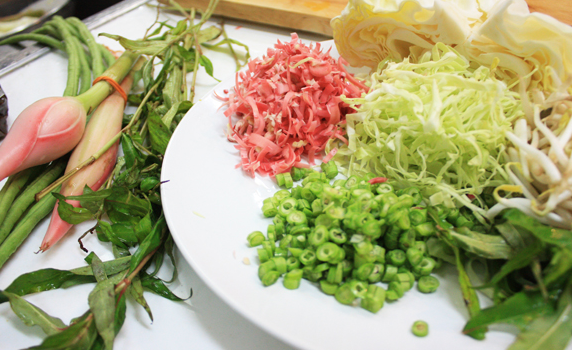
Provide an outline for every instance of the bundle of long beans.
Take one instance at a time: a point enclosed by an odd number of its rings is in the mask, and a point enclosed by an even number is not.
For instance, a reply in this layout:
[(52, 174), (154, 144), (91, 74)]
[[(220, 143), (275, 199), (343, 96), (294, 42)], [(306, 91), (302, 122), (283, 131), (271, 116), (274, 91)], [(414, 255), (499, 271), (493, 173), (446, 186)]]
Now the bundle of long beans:
[[(17, 249), (40, 221), (52, 211), (56, 203), (56, 198), (52, 195), (46, 196), (40, 201), (35, 202), (35, 195), (61, 176), (65, 169), (67, 162), (67, 155), (51, 163), (24, 170), (9, 177), (7, 181), (0, 192), (0, 268)], [(109, 50), (102, 45), (97, 43), (91, 33), (82, 21), (74, 17), (64, 18), (56, 16), (51, 20), (47, 22), (40, 28), (31, 33), (15, 35), (0, 41), (0, 45), (16, 44), (22, 41), (31, 40), (54, 48), (68, 54), (68, 76), (64, 96), (76, 96), (88, 90), (94, 78), (100, 75), (115, 62), (116, 58)]]

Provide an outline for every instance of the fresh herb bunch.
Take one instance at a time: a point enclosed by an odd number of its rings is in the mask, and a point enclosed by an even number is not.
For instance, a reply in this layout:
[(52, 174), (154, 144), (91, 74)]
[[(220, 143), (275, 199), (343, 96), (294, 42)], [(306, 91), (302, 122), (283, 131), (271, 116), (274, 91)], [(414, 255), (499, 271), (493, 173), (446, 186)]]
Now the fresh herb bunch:
[[(125, 116), (121, 140), (124, 155), (119, 159), (111, 177), (98, 192), (86, 187), (82, 196), (64, 197), (58, 194), (46, 195), (42, 200), (55, 196), (59, 201), (59, 214), (65, 221), (75, 224), (94, 219), (97, 224), (88, 232), (95, 232), (101, 241), (110, 243), (116, 260), (103, 262), (92, 252), (85, 259), (89, 266), (69, 270), (43, 269), (20, 276), (0, 294), (0, 303), (9, 302), (17, 315), (28, 325), (39, 325), (48, 336), (36, 349), (80, 348), (85, 349), (112, 349), (115, 337), (125, 320), (126, 298), (128, 294), (146, 310), (152, 320), (152, 314), (143, 294), (144, 288), (168, 299), (178, 301), (182, 300), (170, 291), (166, 284), (175, 279), (178, 270), (174, 265), (172, 280), (164, 281), (156, 276), (166, 257), (174, 264), (174, 243), (167, 227), (161, 204), (160, 179), (162, 161), (173, 130), (192, 105), (197, 71), (201, 65), (209, 75), (213, 75), (213, 64), (202, 52), (201, 46), (209, 46), (208, 42), (224, 36), (209, 47), (227, 45), (234, 55), (233, 44), (243, 45), (227, 37), (222, 26), (203, 27), (218, 2), (212, 0), (208, 8), (202, 15), (200, 21), (194, 23), (195, 11), (187, 11), (172, 3), (185, 18), (173, 26), (165, 22), (153, 23), (158, 28), (141, 40), (132, 40), (112, 35), (105, 35), (116, 39), (128, 50), (147, 56), (148, 60), (141, 71), (144, 88), (142, 93), (129, 96), (129, 101), (138, 106), (134, 114)], [(95, 287), (88, 299), (90, 309), (67, 325), (24, 300), (22, 296), (32, 293), (96, 282)], [(75, 208), (64, 200), (80, 200), (81, 208)], [(191, 87), (187, 90), (186, 77), (191, 71), (193, 75)], [(158, 74), (153, 73), (155, 65), (162, 65)], [(85, 250), (80, 237), (80, 247)], [(60, 180), (52, 185), (56, 188)]]
[[(516, 340), (509, 349), (565, 349), (572, 336), (572, 232), (548, 226), (516, 209), (507, 209), (488, 227), (483, 226), (475, 219), (469, 219), (463, 227), (454, 227), (435, 212), (430, 213), (438, 229), (436, 236), (427, 242), (430, 254), (451, 263), (457, 267), (463, 297), (469, 312), (470, 318), (462, 332), (478, 339), (484, 339), (488, 326), (498, 323), (506, 323), (516, 326), (520, 331)], [(477, 291), (481, 291), (493, 301), (494, 305), (484, 309), (480, 308)]]

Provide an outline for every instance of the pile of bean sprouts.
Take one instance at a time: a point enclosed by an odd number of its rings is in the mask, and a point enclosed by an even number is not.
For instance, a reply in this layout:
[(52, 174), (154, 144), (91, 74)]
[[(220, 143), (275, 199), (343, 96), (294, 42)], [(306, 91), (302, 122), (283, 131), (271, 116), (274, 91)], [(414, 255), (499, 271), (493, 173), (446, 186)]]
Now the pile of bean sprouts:
[[(521, 94), (525, 117), (517, 121), (512, 132), (507, 132), (506, 137), (513, 144), (508, 150), (509, 160), (505, 167), (513, 184), (500, 186), (495, 191), (495, 197), (498, 203), (489, 210), (487, 217), (492, 218), (505, 208), (516, 208), (548, 225), (572, 230), (572, 121), (572, 98), (571, 91), (572, 79), (563, 82), (558, 80), (554, 73), (551, 78), (557, 81), (554, 90), (547, 93), (536, 90), (528, 92), (521, 86)], [(500, 193), (511, 194), (503, 198)], [(518, 192), (522, 195), (513, 195)]]

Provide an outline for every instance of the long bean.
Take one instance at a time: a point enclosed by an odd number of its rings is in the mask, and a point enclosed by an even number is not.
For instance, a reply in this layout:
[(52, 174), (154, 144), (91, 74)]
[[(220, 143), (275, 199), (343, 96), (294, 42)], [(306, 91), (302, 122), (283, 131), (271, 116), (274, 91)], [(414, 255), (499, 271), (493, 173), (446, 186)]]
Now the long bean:
[(102, 53), (100, 49), (93, 36), (87, 27), (82, 21), (75, 17), (68, 17), (66, 20), (69, 24), (77, 30), (79, 35), (78, 37), (82, 42), (86, 44), (91, 54), (91, 64), (94, 76), (100, 76), (104, 72), (105, 68), (103, 61)]
[(61, 158), (54, 162), (30, 184), (26, 188), (16, 199), (8, 211), (4, 220), (0, 226), (0, 244), (2, 244), (10, 234), (14, 226), (34, 201), (36, 193), (42, 190), (59, 177), (64, 171), (67, 162), (65, 158)]
[(27, 33), (23, 34), (15, 35), (1, 41), (0, 40), (0, 45), (16, 44), (27, 40), (39, 42), (40, 43), (54, 48), (66, 52), (65, 46), (63, 43), (47, 35), (35, 33)]
[(65, 45), (65, 51), (67, 52), (69, 61), (68, 66), (68, 74), (66, 86), (63, 96), (76, 96), (78, 91), (80, 74), (80, 60), (78, 54), (74, 49), (75, 45), (71, 41), (72, 35), (64, 19), (60, 16), (54, 16), (52, 22), (61, 34)]
[(75, 52), (78, 54), (80, 65), (80, 83), (79, 94), (80, 94), (86, 91), (90, 88), (92, 80), (91, 71), (88, 59), (86, 54), (78, 38), (74, 37), (70, 37), (70, 41), (74, 47)]
[(33, 167), (35, 168), (30, 168), (17, 173), (9, 177), (7, 181), (1, 190), (2, 196), (0, 199), (0, 225), (2, 224), (9, 210), (12, 206), (14, 200), (28, 181), (31, 175), (36, 173), (40, 167)]
[(99, 50), (100, 50), (103, 57), (108, 66), (110, 66), (115, 62), (117, 58), (103, 45), (102, 44), (98, 44)]
[[(56, 203), (56, 198), (51, 195), (44, 197), (38, 202), (34, 204), (14, 229), (10, 235), (0, 246), (0, 270), (10, 257), (21, 245), (38, 223), (52, 211)], [(60, 186), (53, 191), (55, 192), (59, 192)]]
[[(58, 32), (54, 25), (53, 25), (49, 22), (47, 22), (39, 28), (31, 32), (34, 34), (40, 34), (47, 35), (61, 42), (62, 40), (61, 34)], [(62, 42), (62, 51), (65, 51), (65, 48)]]

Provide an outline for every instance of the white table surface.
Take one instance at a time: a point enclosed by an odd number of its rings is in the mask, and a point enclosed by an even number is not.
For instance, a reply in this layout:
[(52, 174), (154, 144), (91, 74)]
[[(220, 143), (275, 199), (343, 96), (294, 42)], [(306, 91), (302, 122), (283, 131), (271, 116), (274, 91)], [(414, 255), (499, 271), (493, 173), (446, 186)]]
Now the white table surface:
[[(268, 334), (234, 311), (211, 291), (177, 251), (176, 258), (180, 276), (170, 287), (178, 296), (187, 297), (192, 287), (193, 297), (185, 302), (173, 302), (146, 291), (145, 296), (155, 317), (152, 323), (142, 308), (129, 300), (126, 320), (115, 342), (116, 349), (275, 349), (292, 349), (292, 347)], [(28, 105), (41, 98), (61, 95), (65, 87), (67, 63), (66, 56), (58, 52), (52, 52), (1, 77), (0, 84), (8, 97), (9, 107), (9, 124)], [(77, 238), (92, 226), (88, 223), (80, 224), (73, 228), (63, 240), (47, 252), (36, 254), (47, 228), (48, 220), (44, 220), (32, 233), (16, 253), (0, 271), (0, 289), (6, 288), (15, 278), (24, 273), (50, 267), (65, 270), (86, 265), (83, 259), (87, 255), (78, 247)], [(88, 310), (87, 297), (94, 285), (89, 284), (30, 295), (25, 298), (51, 315), (60, 318), (66, 323)], [(247, 44), (253, 57), (260, 56), (278, 40), (289, 41), (290, 31), (270, 27), (226, 20), (225, 25), (229, 37)], [(0, 304), (0, 349), (21, 349), (40, 344), (45, 336), (39, 327), (29, 327), (23, 324), (11, 310), (8, 303)], [(146, 29), (155, 19), (157, 10), (148, 6), (142, 6), (95, 29), (94, 34), (102, 32), (117, 34), (133, 39), (142, 37)], [(235, 65), (231, 57), (216, 52), (207, 52), (207, 56), (213, 61), (215, 76), (221, 80), (234, 74)], [(99, 242), (95, 235), (89, 235), (83, 241), (84, 245), (105, 261), (113, 258), (109, 245)], [(203, 72), (197, 81), (197, 94), (199, 98), (218, 83)], [(328, 38), (310, 34), (298, 33), (301, 39), (320, 41)], [(98, 41), (116, 50), (122, 49), (116, 42), (100, 37)], [(163, 14), (162, 19), (170, 18), (175, 21), (181, 18), (173, 14)], [(166, 267), (159, 275), (168, 279), (170, 272)], [(221, 19), (213, 18), (217, 23)]]

